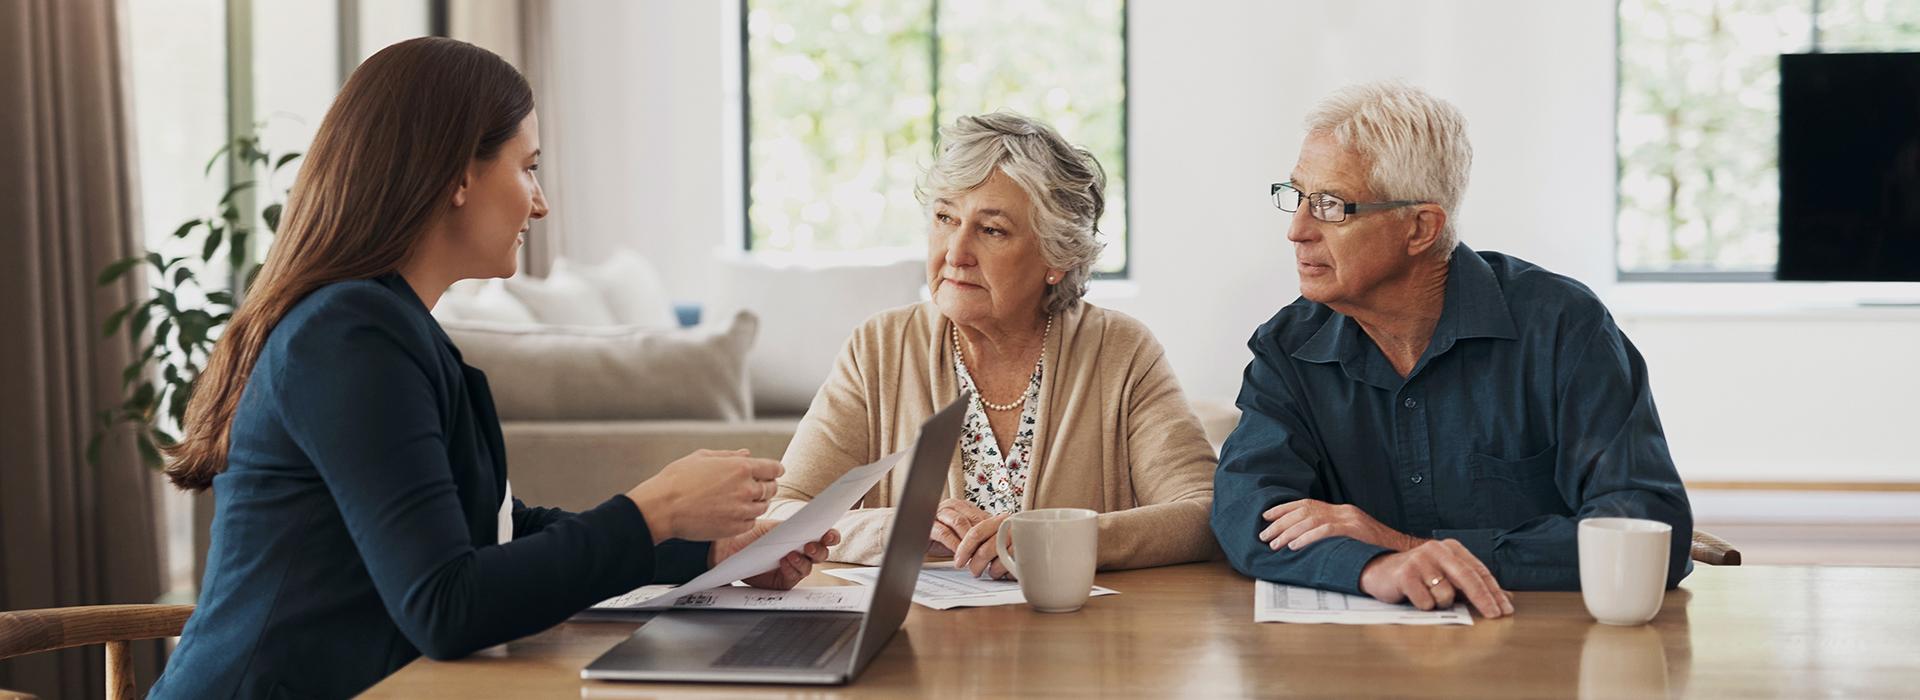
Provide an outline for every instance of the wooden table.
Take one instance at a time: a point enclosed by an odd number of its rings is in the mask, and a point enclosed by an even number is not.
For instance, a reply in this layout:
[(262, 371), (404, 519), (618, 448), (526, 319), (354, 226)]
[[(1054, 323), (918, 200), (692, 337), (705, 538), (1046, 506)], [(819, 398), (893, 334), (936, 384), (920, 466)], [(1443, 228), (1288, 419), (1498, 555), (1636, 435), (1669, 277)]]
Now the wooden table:
[[(1159, 697), (1301, 696), (1598, 697), (1720, 696), (1920, 696), (1920, 568), (1698, 567), (1647, 626), (1620, 628), (1593, 623), (1576, 593), (1518, 593), (1515, 617), (1452, 627), (1257, 624), (1252, 621), (1252, 583), (1218, 562), (1098, 575), (1097, 582), (1122, 594), (1093, 599), (1077, 614), (1042, 614), (1020, 606), (935, 611), (915, 606), (902, 631), (854, 684), (838, 688), (586, 682), (579, 669), (630, 634), (639, 624), (573, 622), (458, 662), (418, 660), (369, 691), (368, 697), (813, 697), (1136, 696)], [(834, 585), (841, 581), (817, 573), (804, 585)]]

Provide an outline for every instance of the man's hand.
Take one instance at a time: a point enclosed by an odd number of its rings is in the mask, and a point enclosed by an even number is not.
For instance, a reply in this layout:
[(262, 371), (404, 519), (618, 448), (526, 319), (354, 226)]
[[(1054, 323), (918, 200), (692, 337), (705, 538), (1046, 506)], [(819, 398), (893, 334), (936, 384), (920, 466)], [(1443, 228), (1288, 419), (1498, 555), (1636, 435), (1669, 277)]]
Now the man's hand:
[[(810, 573), (813, 565), (825, 560), (828, 547), (839, 544), (840, 536), (837, 530), (828, 530), (818, 541), (806, 543), (801, 549), (786, 554), (774, 569), (742, 580), (750, 586), (766, 589), (787, 590), (795, 586)], [(780, 524), (778, 520), (759, 520), (745, 533), (715, 541), (710, 549), (708, 564), (709, 568), (735, 554)]]
[(1298, 550), (1327, 537), (1343, 536), (1401, 552), (1409, 550), (1426, 541), (1397, 531), (1380, 523), (1358, 507), (1350, 505), (1335, 505), (1312, 499), (1300, 499), (1276, 506), (1265, 511), (1261, 516), (1270, 523), (1259, 535), (1260, 540), (1269, 544), (1272, 550), (1277, 551), (1283, 546)]
[(953, 556), (967, 534), (976, 525), (990, 518), (988, 513), (974, 506), (964, 498), (947, 498), (939, 505), (931, 528), (929, 553), (941, 557)]
[(1493, 575), (1474, 555), (1457, 541), (1449, 539), (1440, 541), (1429, 540), (1408, 551), (1379, 556), (1368, 563), (1362, 572), (1360, 583), (1362, 591), (1378, 600), (1389, 603), (1407, 602), (1422, 610), (1452, 608), (1458, 594), (1464, 594), (1468, 600), (1485, 618), (1496, 618), (1514, 613), (1511, 596), (1500, 588)]

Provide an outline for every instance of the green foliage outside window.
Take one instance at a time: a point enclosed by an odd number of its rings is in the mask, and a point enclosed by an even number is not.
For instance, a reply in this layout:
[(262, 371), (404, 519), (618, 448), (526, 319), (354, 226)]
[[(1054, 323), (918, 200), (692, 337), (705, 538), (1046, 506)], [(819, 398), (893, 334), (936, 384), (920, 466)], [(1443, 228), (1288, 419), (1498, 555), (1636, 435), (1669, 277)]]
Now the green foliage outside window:
[(751, 0), (746, 3), (749, 246), (756, 250), (801, 252), (888, 249), (921, 250), (926, 224), (912, 187), (935, 153), (935, 125), (965, 114), (1011, 110), (1052, 123), (1069, 140), (1089, 148), (1108, 171), (1107, 211), (1100, 225), (1109, 246), (1098, 269), (1110, 272), (1125, 269), (1126, 204), (1124, 40), (1124, 0), (835, 1)]
[[(1805, 52), (1813, 46), (1814, 3), (1809, 0), (1619, 0), (1618, 211), (1618, 266), (1624, 272), (1772, 271), (1777, 255), (1779, 191), (1777, 169), (1779, 54)], [(1817, 7), (1821, 51), (1920, 51), (1920, 3), (1909, 0), (1822, 0)]]

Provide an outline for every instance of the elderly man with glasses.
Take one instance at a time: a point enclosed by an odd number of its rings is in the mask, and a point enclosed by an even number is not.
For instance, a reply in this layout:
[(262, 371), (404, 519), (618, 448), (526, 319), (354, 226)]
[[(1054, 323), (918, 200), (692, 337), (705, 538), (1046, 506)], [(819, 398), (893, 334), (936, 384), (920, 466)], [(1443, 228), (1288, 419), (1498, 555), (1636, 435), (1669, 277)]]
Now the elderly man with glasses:
[(1668, 586), (1687, 576), (1691, 512), (1649, 390), (1645, 363), (1595, 295), (1580, 283), (1512, 256), (1476, 251), (1459, 242), (1455, 222), (1472, 159), (1463, 117), (1453, 106), (1404, 83), (1376, 83), (1341, 89), (1312, 110), (1297, 164), (1288, 181), (1272, 185), (1275, 206), (1285, 212), (1302, 296), (1256, 330), (1238, 404), (1243, 416), (1221, 451), (1211, 523), (1232, 565), (1248, 576), (1410, 603), (1420, 608), (1450, 607), (1459, 597), (1490, 618), (1514, 612), (1508, 590), (1579, 588), (1575, 523), (1586, 517), (1621, 516), (1659, 520), (1673, 526)]

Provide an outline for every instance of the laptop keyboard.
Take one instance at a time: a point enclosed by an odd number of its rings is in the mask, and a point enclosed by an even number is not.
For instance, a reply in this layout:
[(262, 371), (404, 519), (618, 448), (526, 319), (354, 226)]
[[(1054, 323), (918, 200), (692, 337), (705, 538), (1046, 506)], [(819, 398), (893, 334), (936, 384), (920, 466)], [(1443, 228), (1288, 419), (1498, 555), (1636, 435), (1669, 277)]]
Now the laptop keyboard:
[(844, 634), (852, 629), (859, 620), (854, 618), (822, 618), (814, 616), (776, 616), (763, 619), (713, 664), (718, 667), (764, 668), (817, 668)]

